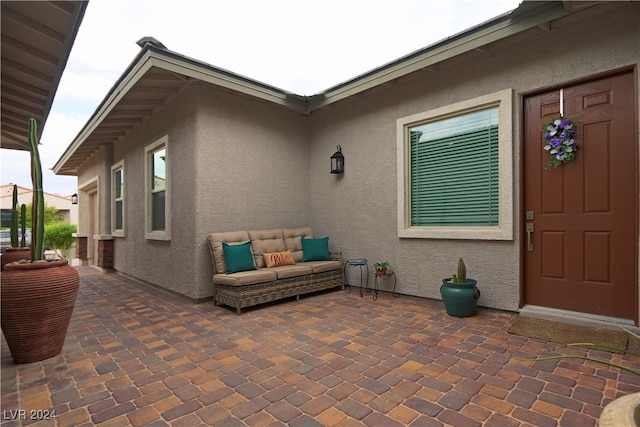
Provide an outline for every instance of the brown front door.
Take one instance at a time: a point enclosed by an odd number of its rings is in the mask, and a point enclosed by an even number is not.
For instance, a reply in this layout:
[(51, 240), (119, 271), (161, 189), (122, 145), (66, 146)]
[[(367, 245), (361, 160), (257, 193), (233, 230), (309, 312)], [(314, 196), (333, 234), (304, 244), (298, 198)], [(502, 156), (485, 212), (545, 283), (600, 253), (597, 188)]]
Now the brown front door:
[[(573, 163), (545, 169), (549, 153), (543, 150), (542, 127), (545, 123), (560, 116), (560, 89), (524, 98), (524, 211), (522, 215), (524, 266), (524, 304), (625, 319), (637, 319), (638, 258), (637, 221), (638, 179), (637, 146), (635, 94), (633, 72), (627, 72), (563, 88), (564, 116), (576, 122), (578, 151)], [(534, 230), (526, 233), (527, 224)]]

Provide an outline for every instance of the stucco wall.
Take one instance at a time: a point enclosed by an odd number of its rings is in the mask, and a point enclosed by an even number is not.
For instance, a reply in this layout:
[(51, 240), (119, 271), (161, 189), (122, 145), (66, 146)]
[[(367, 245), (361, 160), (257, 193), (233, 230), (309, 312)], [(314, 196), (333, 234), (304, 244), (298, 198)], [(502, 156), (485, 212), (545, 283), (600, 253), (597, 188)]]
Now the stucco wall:
[[(101, 234), (110, 234), (110, 168), (114, 163), (124, 160), (125, 194), (125, 237), (115, 237), (114, 266), (116, 270), (195, 299), (213, 296), (212, 269), (206, 239), (207, 234), (214, 231), (304, 226), (309, 224), (308, 155), (306, 117), (250, 99), (231, 95), (204, 84), (196, 84), (110, 149), (102, 150), (83, 167), (78, 182), (93, 182), (98, 176)], [(169, 136), (171, 211), (171, 241), (149, 240), (145, 238), (144, 191), (144, 148), (165, 135)], [(90, 220), (85, 213), (80, 231), (88, 230)]]
[[(397, 274), (399, 293), (439, 299), (441, 279), (452, 274), (458, 256), (465, 256), (470, 276), (476, 278), (482, 293), (479, 305), (517, 311), (520, 297), (519, 181), (521, 98), (524, 94), (640, 62), (639, 9), (629, 2), (622, 11), (609, 12), (575, 22), (554, 23), (551, 32), (540, 28), (490, 45), (486, 51), (474, 51), (385, 85), (304, 116), (247, 96), (236, 96), (202, 82), (196, 83), (113, 147), (99, 152), (80, 170), (79, 185), (99, 177), (100, 233), (110, 233), (110, 168), (116, 161), (125, 160), (126, 237), (116, 237), (115, 269), (194, 299), (212, 296), (211, 263), (205, 237), (209, 232), (311, 225), (317, 236), (329, 235), (331, 248), (343, 251), (344, 258), (366, 258), (371, 262), (389, 260)], [(399, 238), (397, 230), (397, 175), (396, 136), (398, 119), (506, 89), (513, 90), (512, 137), (513, 191), (503, 199), (513, 208), (513, 240), (502, 241)], [(172, 236), (170, 242), (144, 239), (144, 147), (168, 133), (170, 139), (172, 212)], [(344, 176), (329, 174), (329, 158), (340, 144), (347, 162)], [(81, 218), (80, 233), (86, 230), (88, 218)]]
[[(488, 52), (473, 52), (444, 64), (432, 71), (422, 71), (384, 88), (372, 90), (363, 97), (336, 104), (334, 108), (314, 112), (312, 119), (310, 180), (311, 184), (311, 223), (316, 230), (330, 235), (333, 242), (342, 249), (346, 258), (366, 258), (371, 263), (381, 260), (389, 260), (397, 274), (398, 290), (402, 293), (440, 299), (441, 279), (454, 273), (457, 256), (464, 256), (470, 277), (476, 278), (482, 293), (479, 305), (517, 311), (520, 297), (519, 178), (520, 140), (519, 131), (521, 108), (518, 103), (520, 94), (640, 62), (640, 37), (637, 8), (634, 13), (618, 12), (589, 19), (578, 25), (555, 28), (550, 32), (539, 31), (521, 38), (518, 45), (508, 40), (491, 47)], [(513, 89), (513, 195), (507, 195), (505, 201), (513, 203), (514, 231), (513, 241), (462, 240), (398, 238), (397, 217), (396, 119), (499, 91)], [(345, 158), (345, 174), (341, 178), (328, 174), (328, 157), (334, 150), (337, 143), (341, 144)]]
[(205, 85), (197, 89), (201, 107), (198, 116), (197, 136), (198, 145), (195, 157), (197, 189), (192, 197), (197, 197), (197, 203), (190, 203), (188, 207), (194, 213), (196, 234), (194, 238), (198, 277), (198, 291), (200, 296), (213, 296), (212, 265), (206, 238), (209, 233), (219, 231), (250, 230), (309, 226), (309, 155), (307, 118), (283, 109), (249, 99), (225, 94)]
[[(114, 268), (129, 275), (190, 297), (197, 297), (193, 237), (194, 211), (188, 208), (193, 204), (192, 200), (194, 151), (196, 145), (195, 130), (197, 106), (184, 93), (149, 120), (141, 125), (115, 146), (112, 165), (124, 159), (125, 225), (125, 237), (115, 237), (114, 256)], [(171, 193), (171, 237), (169, 241), (150, 240), (145, 238), (145, 147), (157, 141), (165, 135), (169, 136), (168, 149), (168, 156), (171, 167), (168, 186)], [(107, 186), (110, 195), (110, 182)]]
[(98, 214), (99, 230), (94, 230), (94, 234), (106, 234), (110, 233), (108, 222), (110, 218), (107, 189), (102, 187), (104, 183), (109, 177), (109, 172), (113, 150), (111, 146), (107, 146), (102, 148), (91, 157), (90, 161), (86, 162), (80, 169), (78, 176), (79, 202), (84, 209), (81, 213), (79, 219), (78, 231), (81, 233), (87, 233), (90, 228), (90, 223), (92, 219), (88, 214), (89, 199), (87, 197), (87, 190), (92, 191), (97, 191), (98, 203)]

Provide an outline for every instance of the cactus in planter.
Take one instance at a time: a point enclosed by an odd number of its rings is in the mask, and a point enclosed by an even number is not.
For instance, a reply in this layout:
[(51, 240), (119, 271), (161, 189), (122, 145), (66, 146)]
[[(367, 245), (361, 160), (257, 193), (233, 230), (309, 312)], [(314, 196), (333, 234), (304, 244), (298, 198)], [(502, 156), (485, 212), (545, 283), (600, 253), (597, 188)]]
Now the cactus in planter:
[(43, 260), (44, 244), (45, 206), (44, 201), (42, 171), (38, 147), (38, 142), (36, 134), (36, 120), (30, 117), (29, 122), (29, 141), (31, 156), (31, 168), (33, 187), (32, 218), (32, 230), (31, 261)]
[[(26, 245), (25, 236), (26, 222), (26, 208), (24, 204), (21, 205), (20, 216), (18, 210), (18, 192), (17, 185), (14, 184), (13, 189), (12, 207), (11, 211), (10, 230), (11, 248), (24, 248)], [(22, 230), (22, 234), (19, 234), (19, 223)]]
[(21, 208), (21, 218), (20, 216), (21, 228), (22, 232), (20, 242), (20, 247), (25, 249), (26, 245), (26, 205), (22, 203)]
[(449, 278), (443, 278), (440, 290), (447, 314), (456, 317), (465, 317), (472, 316), (475, 312), (478, 300), (480, 296), (480, 290), (476, 287), (477, 282), (475, 279), (467, 278), (467, 273), (465, 264), (462, 257), (459, 256), (457, 272)]
[[(43, 179), (37, 139), (35, 119), (29, 119), (29, 132), (28, 136), (31, 159), (33, 190), (32, 241), (30, 250), (31, 262), (22, 259), (5, 264), (0, 283), (1, 290), (0, 325), (13, 359), (15, 363), (32, 363), (52, 357), (61, 352), (74, 307), (80, 282), (78, 272), (64, 259), (47, 262), (43, 260), (45, 209), (42, 183)], [(26, 214), (26, 208), (23, 204), (23, 209)], [(1, 261), (5, 260), (5, 252)]]
[[(24, 204), (21, 207), (21, 211), (18, 210), (17, 190), (17, 186), (14, 185), (13, 200), (13, 204), (11, 212), (10, 225), (10, 246), (2, 255), (0, 262), (0, 270), (4, 272), (6, 264), (30, 258), (30, 249), (26, 247), (25, 225), (26, 217), (26, 208)], [(20, 239), (19, 223), (22, 225), (22, 239)], [(20, 213), (22, 217), (23, 218), (19, 219)]]
[(452, 283), (465, 283), (466, 281), (466, 267), (464, 263), (463, 257), (459, 257), (458, 262), (458, 264), (457, 273), (454, 273), (451, 280)]
[(13, 189), (13, 194), (11, 214), (10, 231), (11, 247), (17, 248), (19, 243), (18, 234), (18, 194), (17, 185), (14, 184)]

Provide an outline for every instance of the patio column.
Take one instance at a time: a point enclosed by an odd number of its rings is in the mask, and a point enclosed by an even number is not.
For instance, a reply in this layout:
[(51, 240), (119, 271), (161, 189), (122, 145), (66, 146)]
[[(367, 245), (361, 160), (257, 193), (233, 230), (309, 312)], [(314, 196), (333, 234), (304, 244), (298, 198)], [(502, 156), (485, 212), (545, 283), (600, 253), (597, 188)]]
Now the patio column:
[(74, 233), (71, 235), (75, 238), (76, 252), (76, 257), (80, 262), (81, 265), (88, 265), (88, 235), (81, 233)]
[(98, 255), (97, 266), (104, 269), (113, 269), (114, 259), (114, 241), (112, 236), (108, 235), (99, 235), (98, 238)]

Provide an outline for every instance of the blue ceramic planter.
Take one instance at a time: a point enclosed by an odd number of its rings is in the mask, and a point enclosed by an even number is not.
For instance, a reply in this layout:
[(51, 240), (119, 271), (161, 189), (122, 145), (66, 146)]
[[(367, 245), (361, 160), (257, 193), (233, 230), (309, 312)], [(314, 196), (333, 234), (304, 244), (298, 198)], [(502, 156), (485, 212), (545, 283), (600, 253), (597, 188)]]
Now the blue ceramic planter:
[(476, 287), (477, 281), (473, 279), (466, 279), (465, 283), (460, 284), (450, 282), (451, 278), (444, 279), (440, 290), (447, 314), (456, 317), (467, 317), (471, 316), (476, 312), (477, 300), (480, 296), (480, 290)]

